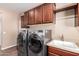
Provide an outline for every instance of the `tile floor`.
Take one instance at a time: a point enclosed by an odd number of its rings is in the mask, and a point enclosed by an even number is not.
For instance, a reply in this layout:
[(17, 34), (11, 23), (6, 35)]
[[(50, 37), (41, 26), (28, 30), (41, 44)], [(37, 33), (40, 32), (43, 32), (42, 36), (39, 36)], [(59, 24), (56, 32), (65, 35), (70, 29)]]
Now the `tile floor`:
[(17, 56), (17, 51), (16, 47), (14, 47), (1, 51), (0, 49), (0, 56)]

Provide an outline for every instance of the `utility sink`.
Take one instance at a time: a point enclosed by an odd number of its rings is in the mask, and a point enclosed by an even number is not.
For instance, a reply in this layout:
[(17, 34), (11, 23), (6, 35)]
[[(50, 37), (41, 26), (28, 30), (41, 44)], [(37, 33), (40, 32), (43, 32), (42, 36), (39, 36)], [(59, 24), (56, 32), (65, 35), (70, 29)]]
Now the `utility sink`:
[(48, 45), (52, 45), (60, 47), (61, 47), (65, 48), (63, 47), (67, 48), (78, 49), (79, 49), (77, 45), (75, 43), (71, 42), (64, 41), (58, 40), (53, 40), (49, 42)]

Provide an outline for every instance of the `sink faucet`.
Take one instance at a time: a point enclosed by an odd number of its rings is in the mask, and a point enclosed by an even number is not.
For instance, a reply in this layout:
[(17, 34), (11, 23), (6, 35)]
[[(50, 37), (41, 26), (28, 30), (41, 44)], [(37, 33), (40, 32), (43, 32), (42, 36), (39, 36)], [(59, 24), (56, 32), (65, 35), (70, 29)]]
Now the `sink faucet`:
[(64, 37), (62, 33), (61, 38), (61, 40), (64, 41)]

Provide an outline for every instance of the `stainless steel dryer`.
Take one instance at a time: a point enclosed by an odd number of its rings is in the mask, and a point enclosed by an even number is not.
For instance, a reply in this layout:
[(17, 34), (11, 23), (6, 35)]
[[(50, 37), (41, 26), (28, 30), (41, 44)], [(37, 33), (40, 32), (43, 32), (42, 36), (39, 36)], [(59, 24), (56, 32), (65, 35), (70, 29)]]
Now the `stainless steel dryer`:
[(18, 34), (17, 41), (17, 46), (18, 56), (27, 56), (28, 50), (27, 52), (28, 46), (27, 48), (28, 44), (28, 39), (27, 34), (28, 36), (28, 30), (20, 30), (22, 31)]
[(45, 31), (43, 30), (33, 30), (35, 31), (31, 30), (33, 31), (28, 31), (28, 56), (46, 56), (47, 54), (47, 47), (44, 43), (44, 39)]

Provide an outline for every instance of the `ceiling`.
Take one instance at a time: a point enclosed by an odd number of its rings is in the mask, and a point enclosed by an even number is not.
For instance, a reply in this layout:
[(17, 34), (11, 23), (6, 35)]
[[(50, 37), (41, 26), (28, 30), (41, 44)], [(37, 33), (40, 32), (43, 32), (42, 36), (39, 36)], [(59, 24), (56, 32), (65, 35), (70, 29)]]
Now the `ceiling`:
[[(0, 3), (0, 8), (4, 8), (15, 11), (19, 13), (21, 13), (33, 8), (42, 4), (44, 3)], [(56, 9), (58, 9), (69, 6), (76, 4), (74, 3), (56, 3)]]
[(25, 12), (26, 11), (30, 9), (40, 5), (44, 3), (0, 3), (0, 8), (5, 8), (10, 10), (15, 11), (19, 13)]
[(56, 3), (56, 9), (59, 9), (64, 8), (69, 6), (76, 5), (76, 3)]

